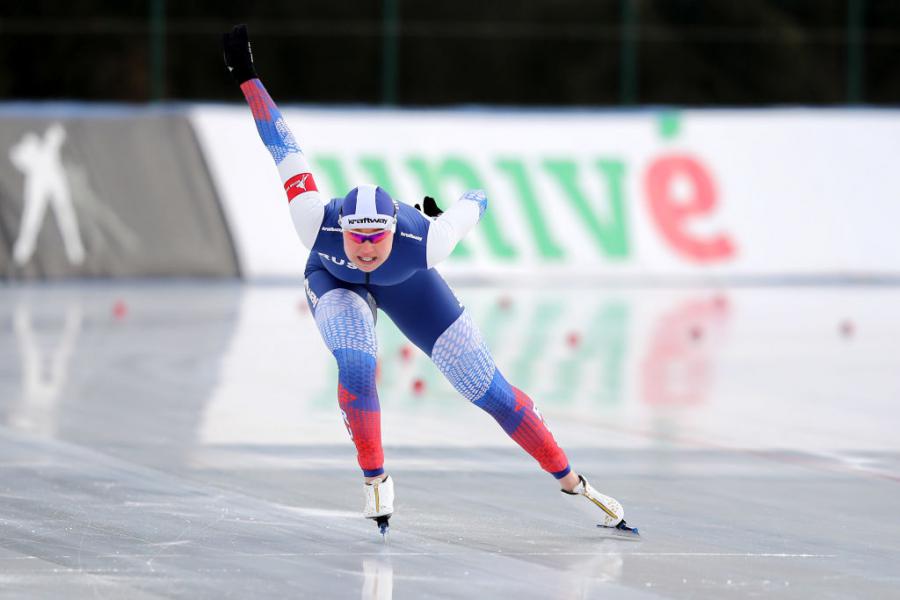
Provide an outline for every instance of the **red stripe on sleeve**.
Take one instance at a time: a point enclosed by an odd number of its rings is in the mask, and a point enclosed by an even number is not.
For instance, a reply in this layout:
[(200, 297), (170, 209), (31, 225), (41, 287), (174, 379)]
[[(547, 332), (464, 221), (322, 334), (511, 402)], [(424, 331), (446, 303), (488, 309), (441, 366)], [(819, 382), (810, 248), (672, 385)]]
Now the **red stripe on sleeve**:
[(293, 200), (297, 195), (311, 191), (318, 191), (313, 177), (311, 173), (300, 173), (295, 175), (285, 182), (284, 187), (288, 197), (289, 202)]

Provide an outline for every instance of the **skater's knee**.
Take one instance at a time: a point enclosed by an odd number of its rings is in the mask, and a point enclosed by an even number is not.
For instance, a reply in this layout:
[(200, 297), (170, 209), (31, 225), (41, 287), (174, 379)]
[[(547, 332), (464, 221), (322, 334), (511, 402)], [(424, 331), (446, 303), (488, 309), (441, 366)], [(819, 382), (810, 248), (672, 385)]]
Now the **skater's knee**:
[(341, 288), (337, 288), (324, 294), (317, 303), (315, 315), (316, 323), (327, 346), (336, 355), (338, 349), (353, 349), (375, 356), (377, 348), (372, 310), (368, 303), (355, 292)]
[(535, 410), (533, 402), (528, 395), (508, 383), (501, 373), (497, 370), (489, 388), (483, 396), (473, 402), (482, 409), (493, 417), (509, 435), (513, 435), (521, 424), (536, 421), (542, 421), (539, 413)]
[(474, 402), (483, 396), (491, 386), (496, 371), (496, 367), (492, 357), (477, 328), (465, 310), (456, 321), (452, 324), (439, 336), (434, 345), (431, 356), (432, 360), (454, 387), (467, 399)]
[(504, 415), (517, 412), (517, 396), (512, 388), (498, 371), (495, 375), (487, 389), (481, 396), (472, 402), (492, 415), (499, 418)]

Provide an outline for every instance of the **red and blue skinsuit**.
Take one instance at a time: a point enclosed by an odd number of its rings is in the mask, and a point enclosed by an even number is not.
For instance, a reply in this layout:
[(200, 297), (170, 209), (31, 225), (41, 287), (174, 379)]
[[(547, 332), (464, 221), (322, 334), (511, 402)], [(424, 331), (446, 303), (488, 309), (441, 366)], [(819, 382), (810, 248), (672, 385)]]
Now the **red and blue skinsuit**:
[(379, 401), (375, 381), (377, 344), (374, 326), (376, 309), (381, 309), (412, 342), (427, 354), (461, 394), (494, 417), (508, 435), (540, 463), (541, 467), (559, 479), (569, 473), (568, 462), (528, 395), (508, 383), (496, 366), (475, 324), (433, 265), (447, 255), (458, 240), (482, 215), (488, 202), (482, 192), (470, 191), (438, 219), (430, 219), (411, 207), (400, 202), (392, 250), (386, 262), (369, 274), (357, 269), (344, 253), (342, 234), (338, 220), (343, 199), (321, 200), (308, 165), (276, 106), (258, 79), (252, 79), (241, 86), (253, 113), (260, 136), (274, 158), (291, 204), (290, 212), (299, 236), (311, 251), (305, 273), (308, 300), (325, 343), (334, 356), (339, 369), (338, 398), (345, 421), (358, 453), (359, 464), (367, 478), (384, 473)]

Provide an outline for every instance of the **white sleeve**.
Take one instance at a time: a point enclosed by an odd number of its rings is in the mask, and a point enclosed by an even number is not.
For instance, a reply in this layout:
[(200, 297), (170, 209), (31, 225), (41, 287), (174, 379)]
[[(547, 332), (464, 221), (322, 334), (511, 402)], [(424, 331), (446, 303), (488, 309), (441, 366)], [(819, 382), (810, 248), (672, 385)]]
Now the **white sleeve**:
[(277, 107), (260, 80), (256, 77), (241, 84), (241, 89), (253, 114), (256, 127), (262, 141), (270, 153), (278, 169), (289, 203), (289, 210), (295, 229), (303, 244), (311, 250), (319, 231), (324, 215), (325, 202), (321, 199), (310, 168), (301, 150)]
[(295, 230), (301, 241), (307, 248), (312, 249), (324, 218), (324, 208), (327, 202), (322, 198), (316, 186), (309, 166), (302, 152), (293, 152), (286, 155), (282, 161), (277, 166), (289, 200), (289, 209)]
[(426, 249), (426, 257), (427, 267), (430, 268), (447, 258), (459, 242), (480, 220), (487, 206), (487, 199), (485, 193), (481, 190), (470, 190), (461, 196), (455, 204), (432, 221), (429, 228)]

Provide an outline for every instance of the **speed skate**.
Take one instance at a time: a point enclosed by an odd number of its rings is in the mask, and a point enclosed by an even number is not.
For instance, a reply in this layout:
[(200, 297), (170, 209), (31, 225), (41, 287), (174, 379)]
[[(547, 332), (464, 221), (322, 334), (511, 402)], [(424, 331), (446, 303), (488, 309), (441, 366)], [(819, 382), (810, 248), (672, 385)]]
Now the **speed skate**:
[(616, 538), (639, 540), (640, 536), (638, 529), (627, 524), (624, 518), (625, 510), (615, 498), (597, 492), (583, 476), (579, 475), (579, 483), (572, 491), (560, 490), (566, 494), (576, 496), (583, 496), (593, 504), (600, 509), (599, 515), (602, 521), (596, 525), (602, 532)]
[(623, 520), (614, 527), (609, 527), (604, 525), (598, 524), (596, 526), (602, 533), (610, 537), (638, 541), (641, 539), (638, 528), (630, 526)]
[(366, 504), (363, 515), (367, 518), (375, 520), (377, 527), (386, 542), (389, 531), (389, 520), (393, 513), (394, 491), (393, 480), (390, 476), (386, 476), (383, 480), (364, 484), (364, 491), (366, 500)]

